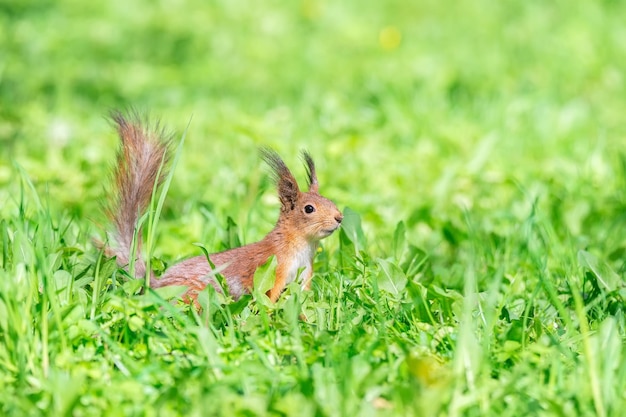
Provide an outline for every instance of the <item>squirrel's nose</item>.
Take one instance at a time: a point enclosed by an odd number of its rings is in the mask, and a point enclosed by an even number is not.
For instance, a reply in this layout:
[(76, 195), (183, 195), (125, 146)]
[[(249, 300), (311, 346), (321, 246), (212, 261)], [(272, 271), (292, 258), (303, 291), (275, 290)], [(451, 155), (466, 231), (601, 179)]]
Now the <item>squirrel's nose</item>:
[(340, 213), (339, 214), (335, 216), (335, 219), (337, 223), (341, 223), (343, 219), (343, 215)]

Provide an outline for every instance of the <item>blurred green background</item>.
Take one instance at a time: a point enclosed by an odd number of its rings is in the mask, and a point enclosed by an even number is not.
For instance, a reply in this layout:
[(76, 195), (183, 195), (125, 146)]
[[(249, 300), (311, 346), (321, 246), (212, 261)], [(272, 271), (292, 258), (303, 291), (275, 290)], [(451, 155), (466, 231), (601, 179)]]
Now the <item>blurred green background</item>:
[(568, 204), (578, 204), (568, 196), (615, 180), (613, 157), (624, 147), (624, 87), (626, 30), (622, 22), (624, 2), (463, 1), (452, 5), (435, 1), (331, 2), (311, 0), (290, 2), (192, 1), (27, 1), (1, 2), (0, 135), (2, 162), (0, 181), (5, 199), (15, 181), (8, 161), (16, 160), (57, 203), (81, 215), (93, 212), (102, 193), (102, 175), (113, 158), (116, 141), (104, 116), (111, 109), (133, 107), (146, 111), (180, 134), (191, 119), (184, 156), (171, 194), (176, 213), (185, 212), (185, 201), (193, 195), (240, 220), (251, 208), (240, 203), (263, 171), (255, 149), (260, 145), (274, 146), (298, 173), (297, 150), (307, 147), (318, 161), (324, 194), (362, 213), (373, 230), (389, 228), (401, 219), (419, 216), (424, 206), (437, 215), (462, 207), (496, 211), (528, 192), (546, 193), (545, 186)]
[(275, 199), (266, 192), (262, 208), (253, 209), (266, 172), (257, 155), (257, 146), (272, 146), (281, 153), (298, 178), (303, 178), (297, 152), (304, 147), (316, 157), (323, 192), (342, 207), (350, 206), (363, 216), (366, 233), (383, 247), (398, 221), (407, 220), (409, 233), (422, 246), (435, 251), (465, 224), (463, 211), (468, 211), (484, 230), (503, 233), (527, 216), (536, 202), (555, 220), (558, 230), (578, 236), (595, 233), (593, 219), (619, 214), (623, 198), (614, 194), (624, 183), (622, 157), (626, 131), (623, 121), (626, 30), (623, 24), (624, 2), (463, 1), (452, 5), (435, 1), (339, 2), (316, 1), (120, 1), (92, 2), (62, 1), (2, 1), (0, 49), (0, 200), (16, 199), (19, 181), (11, 160), (22, 166), (40, 191), (50, 196), (50, 204), (103, 226), (99, 208), (117, 142), (106, 116), (110, 109), (133, 107), (150, 114), (180, 136), (189, 122), (188, 138), (166, 208), (160, 252), (176, 258), (186, 253), (192, 240), (207, 242), (229, 214), (243, 227), (245, 242), (261, 238), (275, 220)]
[[(7, 410), (67, 410), (82, 400), (76, 415), (112, 410), (124, 403), (138, 415), (147, 410), (204, 412), (210, 406), (227, 414), (235, 403), (243, 414), (337, 415), (340, 406), (345, 415), (399, 414), (446, 415), (532, 414), (579, 415), (619, 412), (624, 402), (624, 282), (626, 246), (626, 91), (626, 1), (342, 1), (156, 1), (0, 0), (0, 223), (3, 269), (0, 309), (14, 313), (11, 320), (0, 319), (0, 334), (7, 343), (0, 351)], [(100, 269), (90, 238), (107, 227), (101, 211), (117, 143), (107, 112), (132, 107), (149, 114), (180, 138), (188, 125), (185, 145), (161, 218), (155, 255), (167, 263), (201, 251), (191, 243), (202, 242), (212, 252), (229, 243), (228, 216), (233, 218), (244, 243), (261, 238), (276, 221), (278, 203), (257, 149), (269, 145), (281, 154), (298, 179), (305, 179), (298, 152), (308, 148), (317, 162), (322, 194), (361, 215), (368, 245), (359, 253), (343, 234), (326, 238), (314, 289), (303, 302), (294, 292), (269, 314), (252, 303), (231, 322), (201, 322), (183, 307), (173, 312), (133, 294), (132, 282), (125, 282), (111, 264)], [(65, 285), (46, 302), (38, 288)], [(296, 320), (301, 309), (314, 312), (312, 324)], [(38, 209), (29, 178), (46, 209)]]

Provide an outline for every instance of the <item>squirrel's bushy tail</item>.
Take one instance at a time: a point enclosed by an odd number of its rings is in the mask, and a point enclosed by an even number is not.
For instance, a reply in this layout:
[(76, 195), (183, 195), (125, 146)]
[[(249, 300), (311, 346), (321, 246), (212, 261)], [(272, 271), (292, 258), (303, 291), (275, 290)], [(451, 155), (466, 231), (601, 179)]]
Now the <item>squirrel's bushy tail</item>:
[[(114, 241), (107, 251), (109, 255), (116, 256), (118, 264), (123, 267), (128, 267), (130, 260), (133, 240), (139, 219), (144, 215), (150, 203), (153, 192), (161, 183), (166, 175), (169, 155), (168, 151), (170, 139), (158, 126), (151, 127), (135, 113), (127, 116), (119, 112), (113, 112), (111, 116), (121, 140), (121, 145), (117, 155), (116, 165), (114, 169), (114, 189), (111, 194), (111, 199), (106, 211), (115, 228), (112, 235)], [(139, 278), (145, 276), (146, 268), (145, 263), (140, 254), (141, 246), (141, 230), (137, 234), (135, 269), (135, 276)]]

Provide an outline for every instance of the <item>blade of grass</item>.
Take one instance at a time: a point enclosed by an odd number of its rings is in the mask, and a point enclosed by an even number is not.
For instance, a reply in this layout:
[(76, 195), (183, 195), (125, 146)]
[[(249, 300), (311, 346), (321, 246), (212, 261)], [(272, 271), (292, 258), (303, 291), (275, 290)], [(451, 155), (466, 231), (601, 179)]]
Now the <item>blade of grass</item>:
[[(162, 208), (178, 162), (180, 158), (187, 133), (192, 120), (191, 117), (182, 135), (174, 156), (169, 172), (164, 181), (155, 208), (155, 199), (157, 192), (158, 180), (155, 182), (151, 200), (148, 221), (148, 227), (146, 245), (146, 266), (145, 287), (150, 288), (151, 268), (151, 259), (156, 235), (156, 231)], [(161, 164), (156, 178), (160, 177), (161, 171), (164, 166), (165, 158)]]

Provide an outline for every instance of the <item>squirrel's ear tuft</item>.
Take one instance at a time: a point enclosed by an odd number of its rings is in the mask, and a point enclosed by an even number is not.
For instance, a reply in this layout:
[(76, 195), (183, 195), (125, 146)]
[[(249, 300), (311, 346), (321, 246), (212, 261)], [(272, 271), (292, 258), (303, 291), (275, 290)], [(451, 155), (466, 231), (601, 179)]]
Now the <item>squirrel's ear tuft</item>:
[(313, 159), (307, 151), (302, 151), (302, 156), (304, 160), (306, 165), (305, 165), (307, 173), (309, 189), (309, 192), (318, 193), (319, 189), (319, 186), (316, 174), (315, 165)]
[(278, 154), (270, 148), (261, 148), (260, 153), (265, 162), (272, 168), (274, 179), (277, 185), (279, 197), (281, 204), (281, 210), (286, 211), (294, 210), (300, 191), (297, 182), (294, 177)]

